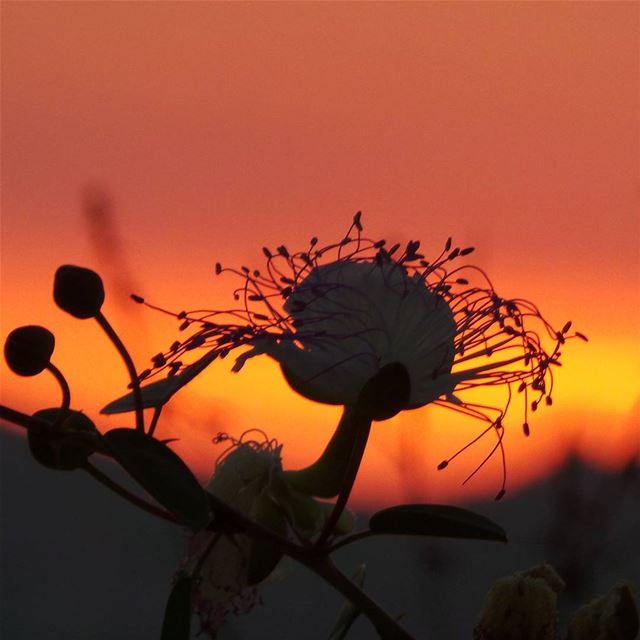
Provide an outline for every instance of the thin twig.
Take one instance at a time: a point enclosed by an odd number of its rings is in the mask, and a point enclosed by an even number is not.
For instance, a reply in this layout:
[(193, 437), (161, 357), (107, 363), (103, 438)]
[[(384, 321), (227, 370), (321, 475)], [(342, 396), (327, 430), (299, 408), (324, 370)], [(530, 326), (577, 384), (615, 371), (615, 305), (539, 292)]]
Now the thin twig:
[(35, 420), (41, 423), (42, 426), (50, 427), (50, 425), (47, 421), (40, 420), (22, 412), (10, 408), (0, 404), (0, 418), (21, 427), (27, 429), (31, 423)]
[(314, 563), (305, 565), (330, 584), (347, 598), (360, 611), (367, 616), (379, 634), (382, 640), (415, 640), (413, 636), (403, 629), (396, 620), (336, 567), (328, 556), (323, 556)]
[(150, 424), (148, 430), (149, 435), (153, 436), (164, 405), (160, 405), (155, 407)]
[(377, 532), (372, 531), (367, 529), (348, 536), (343, 537), (327, 548), (326, 550), (328, 554), (332, 554), (338, 549), (349, 544), (351, 544), (360, 540), (377, 535)]
[(49, 362), (45, 368), (54, 376), (60, 387), (62, 392), (62, 397), (61, 408), (63, 413), (65, 413), (69, 410), (71, 397), (69, 386), (63, 374), (53, 363)]
[(138, 507), (151, 514), (168, 521), (177, 524), (178, 522), (172, 514), (140, 498), (120, 485), (89, 462), (88, 461), (81, 467), (86, 471), (96, 480), (129, 502)]

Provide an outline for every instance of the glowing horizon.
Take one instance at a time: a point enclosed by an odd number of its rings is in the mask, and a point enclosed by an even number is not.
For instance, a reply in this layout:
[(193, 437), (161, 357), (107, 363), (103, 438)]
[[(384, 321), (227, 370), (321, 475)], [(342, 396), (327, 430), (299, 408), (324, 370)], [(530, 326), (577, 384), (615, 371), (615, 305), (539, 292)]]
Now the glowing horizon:
[[(531, 420), (532, 437), (524, 438), (517, 409), (507, 420), (508, 494), (549, 473), (573, 450), (597, 465), (617, 469), (640, 450), (638, 195), (638, 12), (623, 3), (564, 4), (440, 3), (253, 4), (233, 3), (77, 3), (7, 3), (3, 4), (2, 339), (18, 324), (44, 324), (57, 334), (55, 361), (70, 379), (75, 406), (97, 419), (99, 408), (126, 391), (125, 367), (94, 323), (76, 321), (53, 306), (51, 284), (55, 268), (66, 262), (94, 268), (104, 276), (108, 296), (106, 311), (142, 369), (177, 336), (177, 322), (128, 302), (133, 291), (168, 309), (228, 307), (231, 281), (213, 279), (214, 263), (261, 267), (261, 246), (304, 247), (313, 234), (328, 242), (341, 238), (356, 210), (362, 209), (366, 233), (395, 242), (419, 239), (426, 256), (437, 254), (446, 238), (478, 248), (471, 261), (486, 270), (501, 296), (531, 299), (556, 328), (571, 320), (591, 341), (566, 344), (552, 408), (541, 408)], [(233, 376), (231, 359), (219, 362), (171, 402), (160, 428), (203, 479), (211, 472), (217, 451), (209, 441), (218, 432), (260, 427), (283, 443), (284, 463), (295, 468), (318, 456), (337, 421), (339, 409), (314, 404), (289, 390), (274, 362), (257, 358)], [(488, 451), (491, 435), (441, 473), (435, 465), (475, 437), (481, 424), (431, 406), (375, 426), (354, 497), (358, 505), (386, 504), (407, 498), (438, 501), (492, 497), (500, 486), (498, 457), (462, 488), (461, 483)], [(0, 364), (2, 403), (27, 412), (56, 404), (58, 397), (52, 378), (19, 379)], [(98, 228), (86, 214), (87, 187), (99, 184), (113, 201), (109, 226)], [(125, 425), (125, 417), (99, 418), (101, 428)]]

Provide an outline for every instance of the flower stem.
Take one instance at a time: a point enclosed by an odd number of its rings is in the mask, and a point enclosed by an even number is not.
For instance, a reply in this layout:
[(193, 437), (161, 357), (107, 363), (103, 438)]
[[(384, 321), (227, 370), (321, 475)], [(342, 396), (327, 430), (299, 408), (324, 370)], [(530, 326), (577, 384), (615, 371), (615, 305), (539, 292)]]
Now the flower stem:
[(45, 368), (54, 376), (60, 387), (62, 392), (62, 400), (61, 405), (62, 413), (65, 414), (68, 410), (70, 406), (70, 401), (71, 399), (69, 386), (63, 374), (53, 363), (49, 362)]
[[(34, 418), (24, 413), (10, 408), (0, 404), (0, 419), (5, 420), (11, 423), (27, 429)], [(51, 425), (43, 421), (39, 421), (47, 427)]]
[[(345, 407), (340, 421), (331, 439), (318, 459), (310, 466), (300, 470), (292, 471), (284, 471), (289, 483), (298, 490), (311, 495), (324, 498), (329, 498), (339, 495), (345, 482), (353, 451), (358, 441), (362, 439), (364, 427), (360, 424), (364, 419), (356, 417), (356, 412), (350, 407)], [(368, 428), (364, 439), (365, 445)]]
[(159, 405), (161, 406), (156, 406), (153, 413), (151, 422), (148, 429), (148, 434), (153, 436), (164, 405)]
[(312, 563), (302, 563), (324, 579), (354, 604), (363, 614), (367, 616), (376, 629), (382, 640), (415, 640), (412, 636), (400, 626), (398, 622), (383, 609), (361, 589), (339, 570), (328, 556), (324, 556)]
[(97, 321), (117, 349), (127, 368), (130, 377), (136, 417), (136, 429), (144, 433), (144, 420), (142, 398), (138, 376), (133, 361), (124, 344), (101, 311), (95, 317)]
[[(408, 632), (357, 585), (341, 572), (333, 563), (325, 549), (307, 548), (294, 543), (282, 537), (269, 528), (254, 521), (250, 518), (211, 494), (208, 494), (213, 512), (219, 514), (222, 520), (233, 527), (238, 527), (243, 533), (268, 540), (283, 552), (309, 569), (330, 584), (357, 607), (371, 621), (383, 640), (415, 640)], [(210, 528), (215, 530), (215, 519)]]
[(353, 433), (354, 440), (345, 470), (337, 500), (315, 544), (316, 548), (322, 549), (332, 533), (341, 515), (345, 508), (353, 488), (366, 447), (371, 427), (371, 420), (356, 411), (352, 411), (351, 416), (351, 429)]

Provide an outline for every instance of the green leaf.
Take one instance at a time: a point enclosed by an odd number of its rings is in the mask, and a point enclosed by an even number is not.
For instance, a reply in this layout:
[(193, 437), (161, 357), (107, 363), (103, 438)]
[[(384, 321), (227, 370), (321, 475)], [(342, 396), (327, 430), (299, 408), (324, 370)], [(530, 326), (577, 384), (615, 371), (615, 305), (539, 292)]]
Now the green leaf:
[(33, 414), (33, 418), (28, 427), (27, 434), (30, 451), (34, 458), (41, 464), (51, 469), (62, 470), (72, 470), (82, 466), (86, 461), (89, 455), (102, 448), (101, 437), (94, 424), (85, 414), (74, 410), (65, 410), (58, 407), (40, 410)]
[[(157, 408), (166, 404), (175, 393), (193, 379), (215, 360), (218, 354), (211, 351), (178, 374), (152, 383), (140, 388), (143, 408)], [(111, 402), (102, 409), (101, 413), (106, 415), (130, 412), (135, 410), (134, 394), (129, 393)]]
[(444, 505), (410, 504), (392, 507), (375, 513), (369, 521), (369, 526), (372, 532), (383, 534), (398, 534), (492, 540), (507, 542), (506, 534), (502, 528), (484, 516), (475, 513), (461, 508)]
[(165, 610), (161, 635), (161, 640), (189, 640), (190, 636), (191, 616), (191, 604), (192, 578), (189, 576), (183, 576), (176, 581), (169, 596)]
[(117, 428), (104, 434), (104, 439), (113, 456), (130, 475), (157, 501), (177, 517), (180, 521), (194, 529), (204, 528), (209, 520), (209, 508), (207, 495), (196, 478), (180, 457), (165, 445), (151, 436), (135, 429)]
[[(351, 601), (347, 601), (340, 610), (338, 617), (329, 637), (329, 640), (344, 640), (355, 621), (361, 612)], [(361, 564), (352, 577), (352, 580), (358, 587), (363, 588), (366, 571), (366, 564)]]

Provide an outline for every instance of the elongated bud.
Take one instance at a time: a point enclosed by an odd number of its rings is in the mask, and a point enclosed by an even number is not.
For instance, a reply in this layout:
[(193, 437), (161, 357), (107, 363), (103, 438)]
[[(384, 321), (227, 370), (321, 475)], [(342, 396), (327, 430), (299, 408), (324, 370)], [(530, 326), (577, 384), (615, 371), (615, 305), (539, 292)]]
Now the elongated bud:
[(99, 275), (90, 269), (71, 265), (62, 265), (56, 272), (54, 282), (54, 300), (59, 307), (76, 318), (83, 319), (96, 317), (99, 313), (105, 298), (103, 283)]
[(411, 393), (411, 386), (409, 374), (405, 366), (398, 362), (394, 362), (384, 366), (371, 378), (365, 384), (359, 396), (357, 403), (357, 409), (367, 415), (370, 419), (379, 421), (389, 419), (407, 407)]
[(14, 329), (8, 336), (5, 342), (4, 349), (5, 358), (11, 370), (19, 376), (34, 376), (42, 372), (48, 365), (55, 346), (55, 339), (53, 334), (45, 328), (37, 325), (29, 325)]

